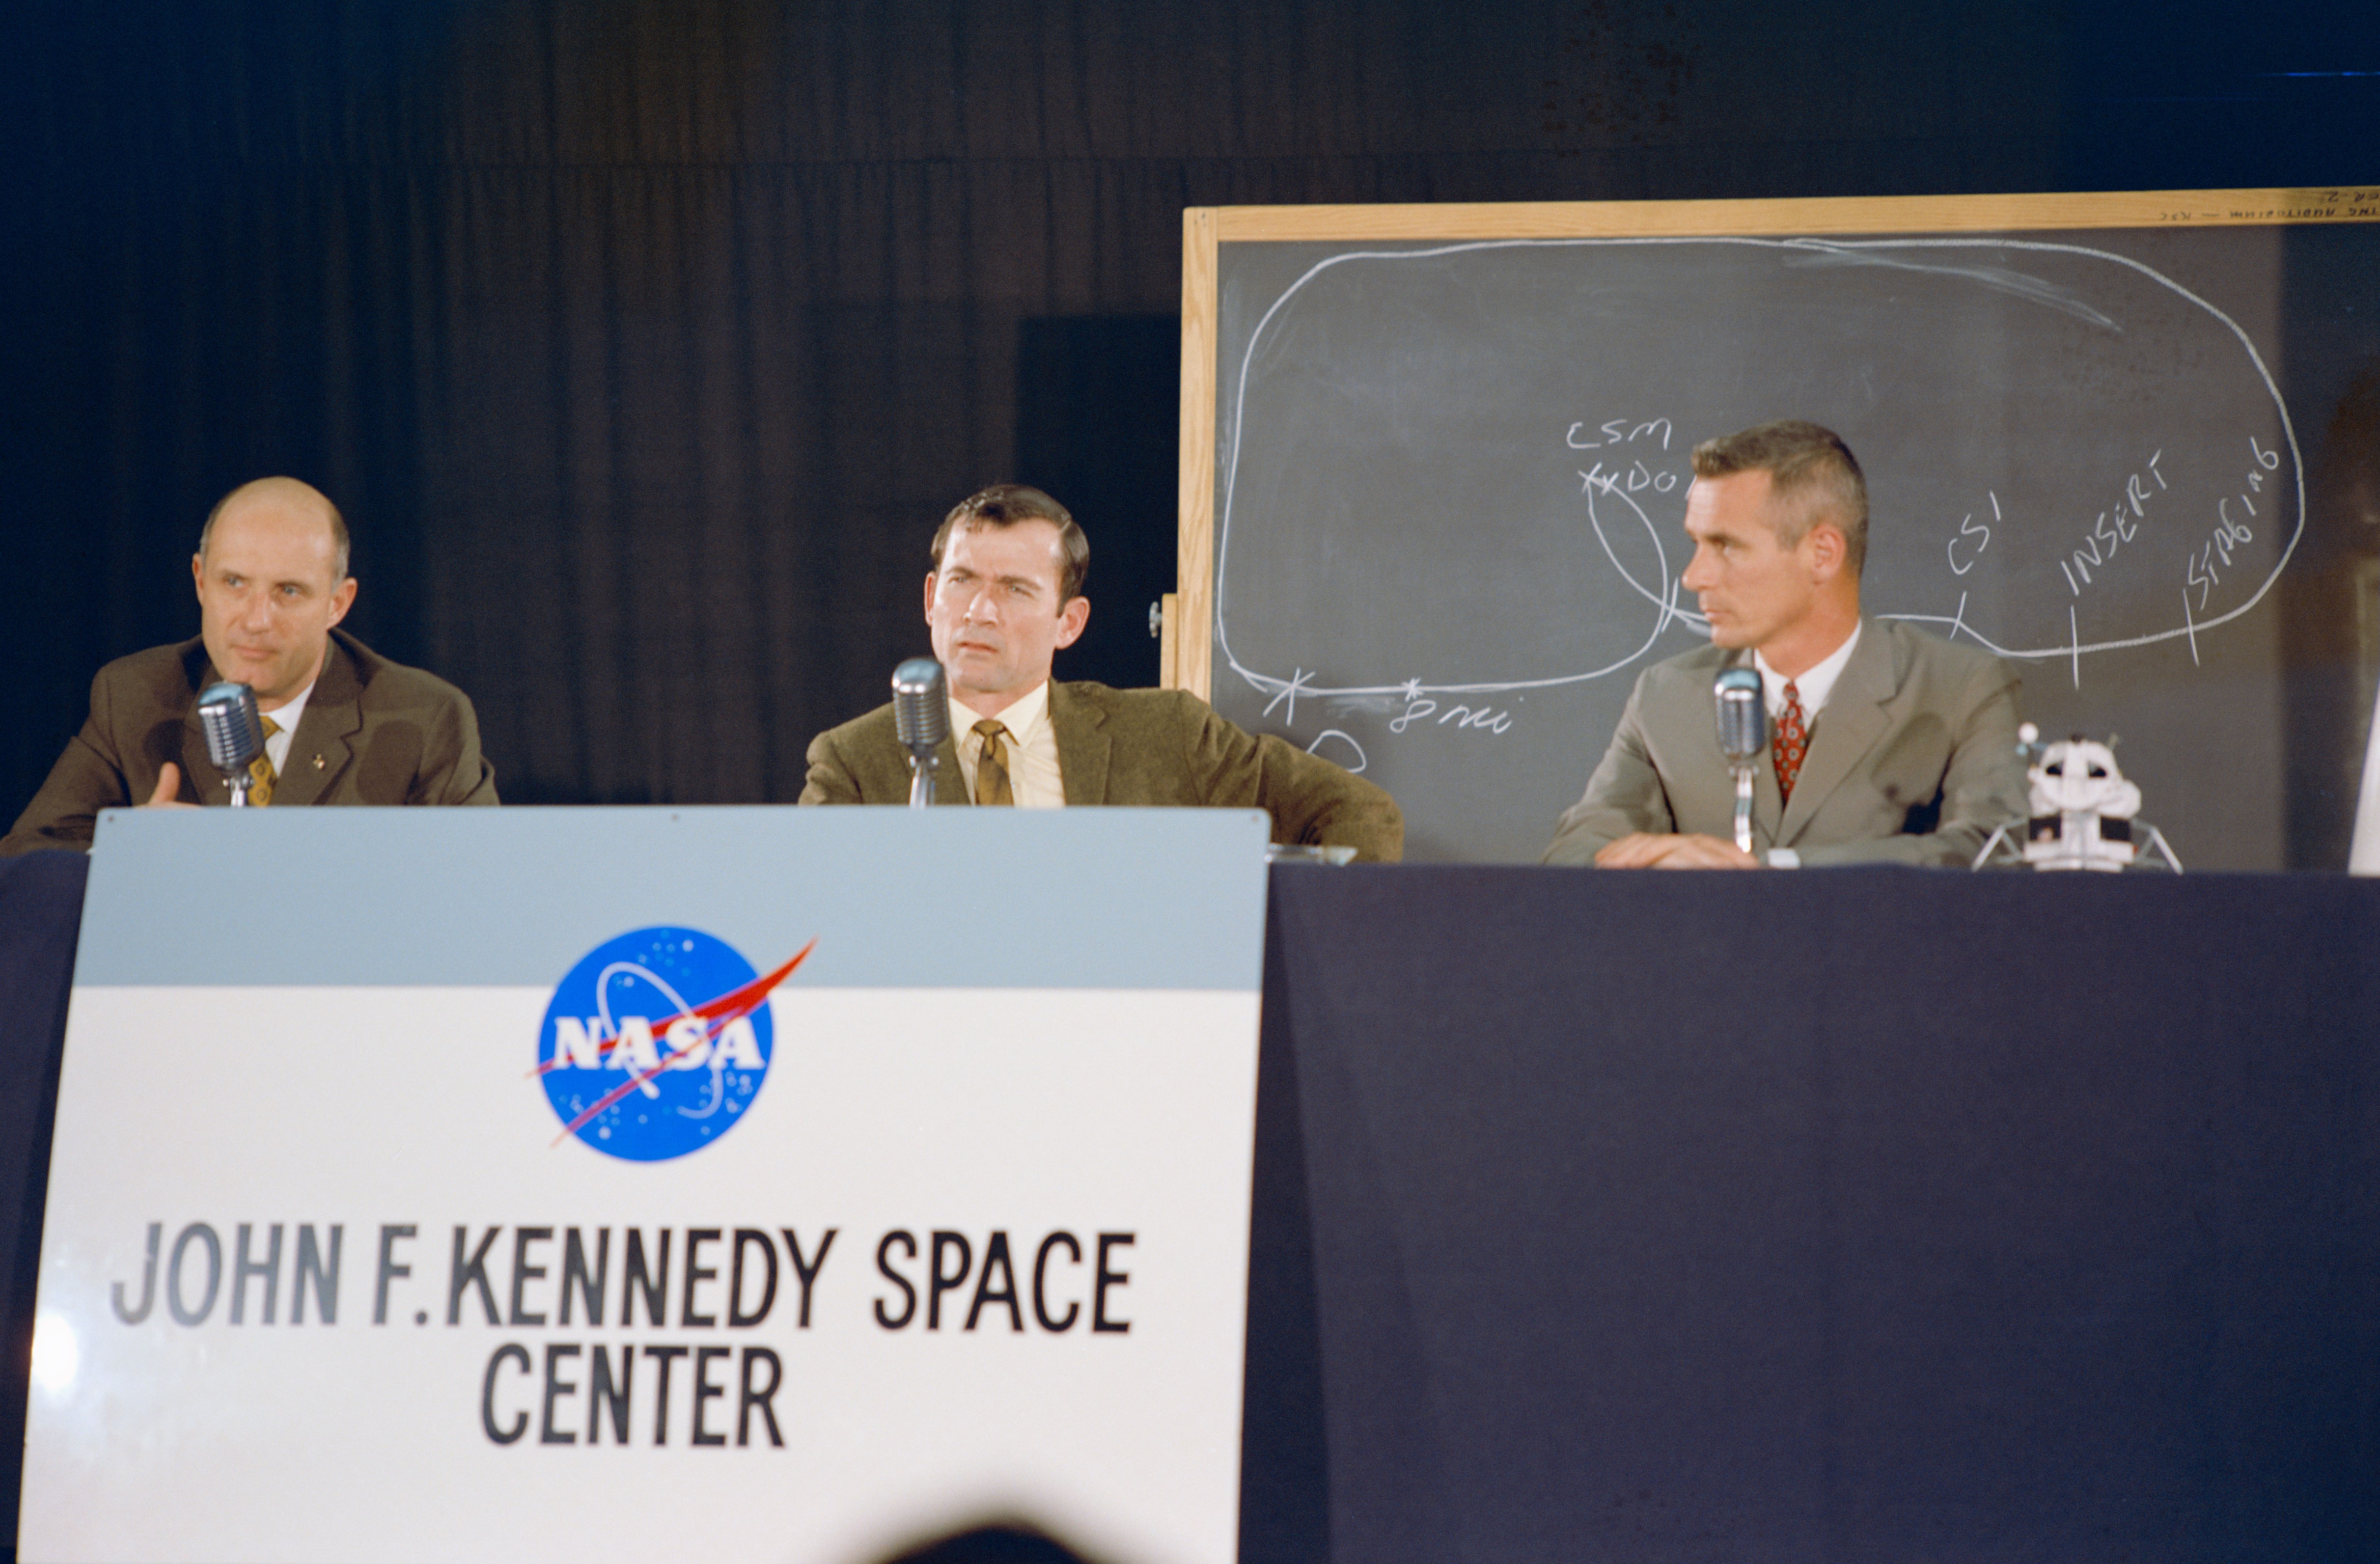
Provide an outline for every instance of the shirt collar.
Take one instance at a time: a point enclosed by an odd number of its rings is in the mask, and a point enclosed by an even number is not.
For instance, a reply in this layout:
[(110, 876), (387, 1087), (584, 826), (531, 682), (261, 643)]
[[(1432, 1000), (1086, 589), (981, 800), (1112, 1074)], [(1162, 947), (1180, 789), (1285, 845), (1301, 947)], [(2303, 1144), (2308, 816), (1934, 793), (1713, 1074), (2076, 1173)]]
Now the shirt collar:
[[(1834, 685), (1859, 641), (1864, 620), (1855, 622), (1852, 633), (1836, 650), (1816, 664), (1791, 679), (1804, 715), (1813, 716), (1825, 706)], [(1763, 682), (1765, 702), (1772, 716), (1782, 709), (1784, 703), (1783, 689), (1789, 681), (1773, 668), (1756, 649), (1753, 660)]]
[[(1033, 741), (1047, 715), (1050, 684), (1046, 678), (1028, 695), (1013, 703), (994, 719), (1005, 726), (1014, 743), (1020, 750)], [(951, 724), (954, 734), (964, 734), (971, 731), (981, 718), (971, 709), (961, 704), (954, 696), (949, 697)]]
[(311, 684), (273, 711), (261, 714), (273, 721), (282, 733), (294, 733), (315, 685)]

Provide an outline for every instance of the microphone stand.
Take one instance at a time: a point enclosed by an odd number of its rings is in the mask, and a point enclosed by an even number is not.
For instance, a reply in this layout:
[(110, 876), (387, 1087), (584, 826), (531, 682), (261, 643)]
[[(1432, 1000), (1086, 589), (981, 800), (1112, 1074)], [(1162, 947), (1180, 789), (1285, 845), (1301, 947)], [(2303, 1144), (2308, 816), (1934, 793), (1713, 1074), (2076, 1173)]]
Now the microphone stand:
[(909, 806), (912, 809), (928, 807), (933, 804), (939, 758), (932, 750), (912, 751), (910, 755), (912, 776)]
[(1750, 764), (1739, 763), (1732, 767), (1735, 783), (1734, 839), (1739, 851), (1750, 854), (1753, 844), (1752, 820), (1755, 778), (1754, 770)]

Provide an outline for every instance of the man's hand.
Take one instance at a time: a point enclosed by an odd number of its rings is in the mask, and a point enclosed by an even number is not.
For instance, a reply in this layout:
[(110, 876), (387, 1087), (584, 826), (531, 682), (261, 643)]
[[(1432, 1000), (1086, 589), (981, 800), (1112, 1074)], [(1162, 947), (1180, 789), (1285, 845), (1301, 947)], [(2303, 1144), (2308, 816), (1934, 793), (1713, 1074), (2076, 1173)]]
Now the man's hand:
[(1734, 843), (1704, 834), (1660, 834), (1634, 833), (1608, 843), (1595, 855), (1597, 867), (1609, 868), (1756, 868), (1765, 867), (1762, 860), (1735, 847)]
[(177, 797), (180, 778), (177, 766), (168, 761), (163, 768), (157, 785), (151, 798), (140, 807), (160, 808), (196, 808), (200, 806), (180, 802)]

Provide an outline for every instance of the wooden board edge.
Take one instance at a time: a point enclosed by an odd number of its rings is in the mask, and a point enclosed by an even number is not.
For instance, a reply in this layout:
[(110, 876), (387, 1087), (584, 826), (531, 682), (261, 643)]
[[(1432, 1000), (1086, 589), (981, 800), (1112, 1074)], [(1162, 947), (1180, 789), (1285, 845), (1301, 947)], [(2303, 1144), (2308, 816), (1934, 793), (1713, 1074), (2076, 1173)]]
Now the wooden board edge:
[(1184, 208), (1181, 340), (1177, 561), (1177, 596), (1172, 650), (1160, 673), (1168, 687), (1186, 689), (1205, 699), (1210, 696), (1214, 583), (1214, 522), (1218, 301), (1217, 208)]
[(1719, 235), (1907, 233), (2380, 222), (2380, 186), (2311, 188), (1654, 201), (1260, 206), (1209, 208), (1216, 242), (1475, 239)]

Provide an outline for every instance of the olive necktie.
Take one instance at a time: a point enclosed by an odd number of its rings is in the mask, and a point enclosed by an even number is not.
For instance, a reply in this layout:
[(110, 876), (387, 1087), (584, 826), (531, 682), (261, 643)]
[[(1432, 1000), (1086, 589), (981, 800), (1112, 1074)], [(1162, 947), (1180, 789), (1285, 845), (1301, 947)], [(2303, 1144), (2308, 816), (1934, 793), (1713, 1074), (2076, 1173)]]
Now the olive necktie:
[(974, 801), (978, 806), (1013, 806), (1014, 802), (1008, 770), (1003, 760), (1000, 741), (1008, 734), (1004, 725), (995, 720), (986, 719), (975, 724), (972, 730), (980, 741), (980, 751), (975, 782)]
[[(249, 768), (250, 781), (248, 794), (248, 804), (252, 806), (262, 806), (270, 805), (275, 782), (275, 772), (267, 752), (261, 751), (252, 760)], [(268, 716), (261, 719), (262, 731), (267, 740), (280, 733), (280, 727)]]

